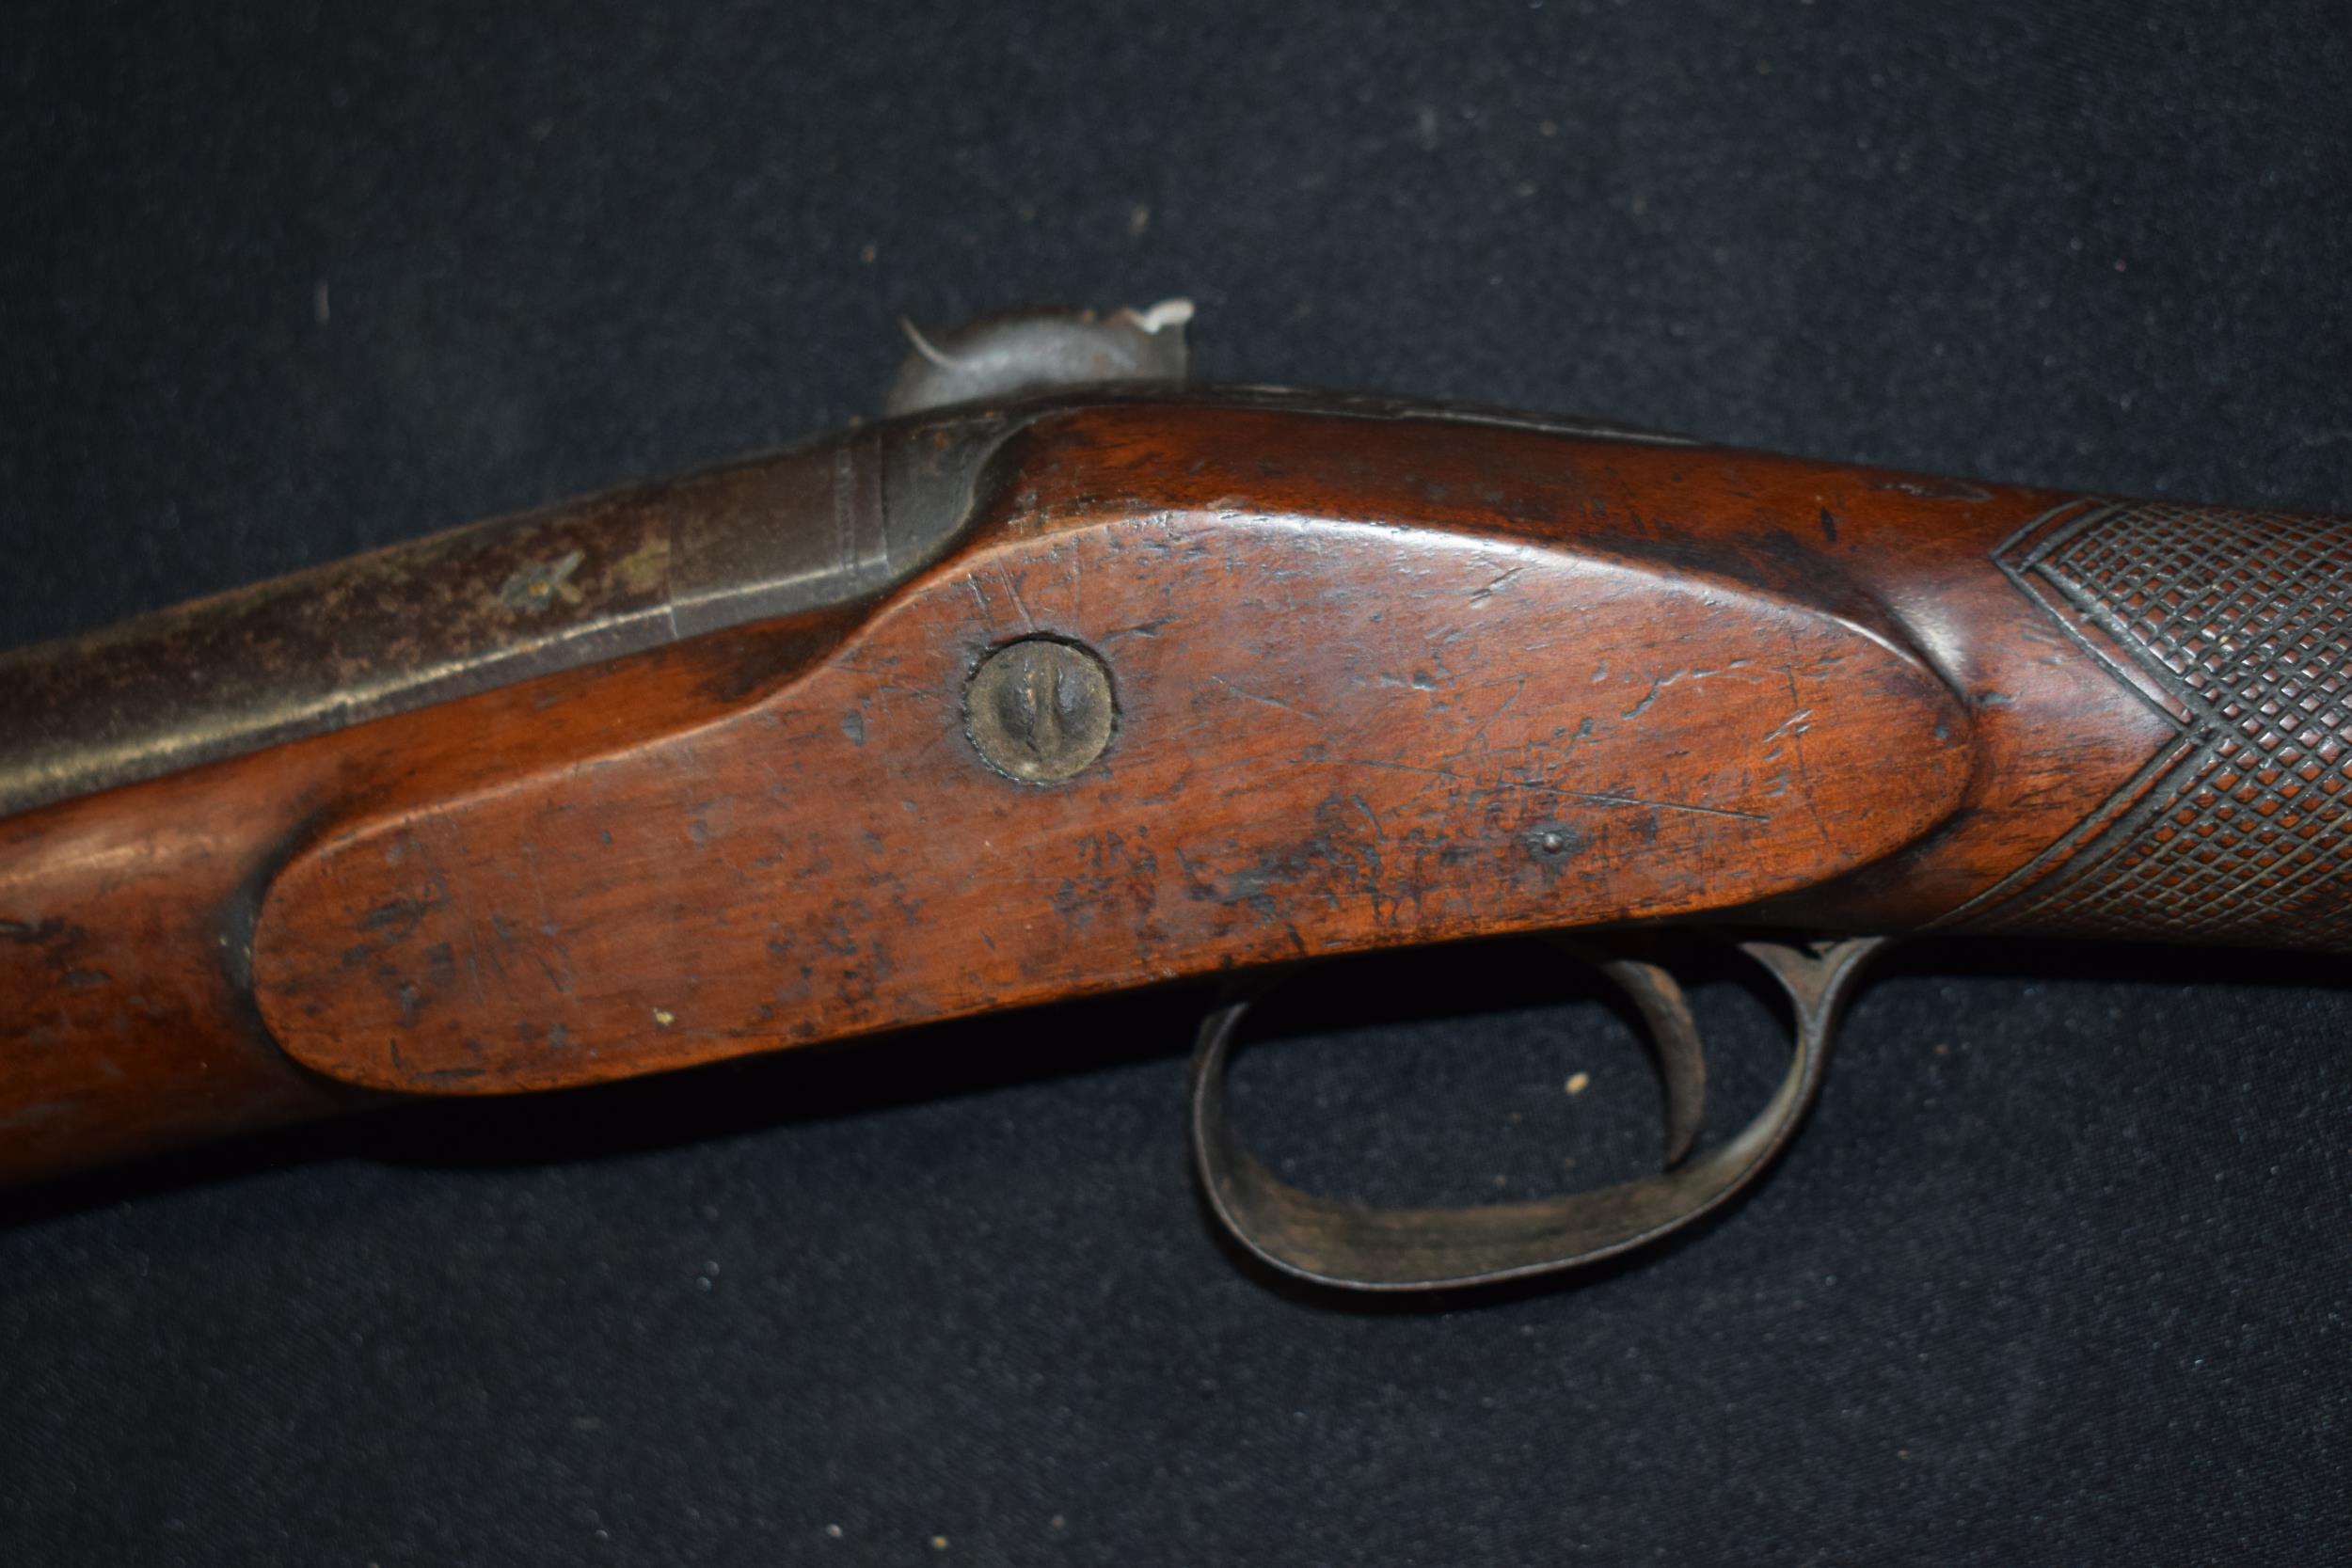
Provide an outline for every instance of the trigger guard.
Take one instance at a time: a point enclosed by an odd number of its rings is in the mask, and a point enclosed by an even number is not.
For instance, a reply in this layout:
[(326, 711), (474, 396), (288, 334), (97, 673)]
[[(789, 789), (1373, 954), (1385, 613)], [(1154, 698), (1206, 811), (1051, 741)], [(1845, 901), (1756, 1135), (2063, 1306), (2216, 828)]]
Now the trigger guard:
[(1755, 941), (1739, 945), (1772, 973), (1792, 1002), (1796, 1022), (1789, 1068), (1768, 1104), (1736, 1137), (1664, 1172), (1599, 1190), (1527, 1202), (1454, 1208), (1375, 1209), (1309, 1193), (1282, 1181), (1238, 1140), (1227, 1115), (1223, 1090), (1227, 1063), (1250, 1000), (1237, 1000), (1210, 1012), (1200, 1027), (1191, 1077), (1191, 1130), (1196, 1166), (1216, 1218), (1244, 1248), (1278, 1271), (1312, 1283), (1367, 1292), (1446, 1290), (1531, 1277), (1593, 1263), (1662, 1238), (1721, 1205), (1755, 1179), (1786, 1146), (1820, 1089), (1836, 1017), (1862, 971), (1888, 939), (1872, 937), (1798, 946)]

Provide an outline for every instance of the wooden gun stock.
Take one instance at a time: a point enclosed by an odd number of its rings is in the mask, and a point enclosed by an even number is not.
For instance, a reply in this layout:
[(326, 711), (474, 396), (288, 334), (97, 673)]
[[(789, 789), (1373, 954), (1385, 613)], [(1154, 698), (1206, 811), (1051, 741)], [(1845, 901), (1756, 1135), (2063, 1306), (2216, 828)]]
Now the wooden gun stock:
[(1330, 399), (1113, 391), (918, 414), (788, 456), (473, 530), (0, 659), (0, 1173), (18, 1180), (398, 1097), (551, 1089), (1243, 966), (1503, 933), (1692, 924), (1824, 937), (1968, 929), (2352, 951), (2352, 525), (2342, 520), (2069, 496), (1738, 451), (1572, 423)]

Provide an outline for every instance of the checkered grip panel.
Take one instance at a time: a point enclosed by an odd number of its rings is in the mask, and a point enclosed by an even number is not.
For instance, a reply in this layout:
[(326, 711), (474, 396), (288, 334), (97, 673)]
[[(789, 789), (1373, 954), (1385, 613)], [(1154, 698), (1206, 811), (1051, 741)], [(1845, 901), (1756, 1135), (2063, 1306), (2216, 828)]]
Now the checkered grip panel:
[(2138, 802), (2048, 872), (1971, 924), (2091, 936), (2160, 937), (2352, 951), (2352, 524), (2344, 520), (2141, 502), (2091, 513), (2002, 563), (2061, 615), (2095, 625), (2179, 700), (2190, 717)]

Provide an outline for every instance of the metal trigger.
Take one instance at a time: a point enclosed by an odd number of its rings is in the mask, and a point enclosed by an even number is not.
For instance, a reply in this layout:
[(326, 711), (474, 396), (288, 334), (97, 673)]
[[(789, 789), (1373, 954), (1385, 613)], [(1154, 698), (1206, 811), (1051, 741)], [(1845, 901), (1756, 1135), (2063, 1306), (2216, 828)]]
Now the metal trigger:
[(1788, 1071), (1768, 1104), (1736, 1137), (1692, 1155), (1704, 1103), (1705, 1068), (1698, 1033), (1679, 986), (1661, 966), (1581, 936), (1562, 944), (1622, 986), (1648, 1025), (1666, 1108), (1666, 1171), (1601, 1190), (1534, 1201), (1463, 1208), (1373, 1209), (1308, 1193), (1282, 1181), (1237, 1140), (1226, 1113), (1222, 1080), (1249, 1001), (1238, 1000), (1212, 1011), (1201, 1023), (1192, 1074), (1191, 1126), (1196, 1165), (1214, 1212), (1236, 1240), (1263, 1261), (1295, 1277), (1338, 1288), (1380, 1291), (1450, 1289), (1534, 1276), (1597, 1261), (1668, 1235), (1722, 1204), (1757, 1176), (1785, 1147), (1820, 1088), (1835, 1022), (1867, 962), (1889, 940), (1877, 937), (1797, 944), (1751, 941), (1736, 944), (1771, 972), (1790, 1001), (1794, 1016), (1793, 1048)]
[(1664, 1168), (1672, 1170), (1688, 1159), (1703, 1122), (1707, 1076), (1703, 1046), (1682, 989), (1662, 966), (1589, 938), (1555, 937), (1555, 943), (1616, 984), (1637, 1009), (1647, 1027), (1645, 1038), (1659, 1075), (1664, 1112)]

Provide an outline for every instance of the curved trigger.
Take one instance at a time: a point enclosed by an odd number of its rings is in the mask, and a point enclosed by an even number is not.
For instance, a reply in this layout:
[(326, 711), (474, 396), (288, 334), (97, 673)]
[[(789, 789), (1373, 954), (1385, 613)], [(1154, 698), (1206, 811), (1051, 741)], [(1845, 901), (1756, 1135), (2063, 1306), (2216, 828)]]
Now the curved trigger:
[(1213, 1210), (1236, 1241), (1271, 1266), (1302, 1279), (1342, 1288), (1383, 1291), (1456, 1288), (1547, 1274), (1606, 1259), (1667, 1235), (1719, 1206), (1756, 1178), (1788, 1143), (1820, 1087), (1836, 1016), (1869, 958), (1887, 944), (1883, 937), (1798, 944), (1746, 941), (1737, 944), (1773, 974), (1792, 1004), (1795, 1025), (1790, 1066), (1768, 1104), (1735, 1138), (1689, 1158), (1704, 1098), (1704, 1067), (1697, 1032), (1679, 987), (1663, 969), (1643, 959), (1570, 944), (1625, 988), (1650, 1025), (1667, 1106), (1669, 1170), (1609, 1188), (1530, 1202), (1459, 1208), (1378, 1210), (1307, 1193), (1281, 1180), (1237, 1140), (1226, 1113), (1222, 1089), (1225, 1067), (1249, 1003), (1236, 1000), (1203, 1020), (1192, 1074), (1192, 1130), (1196, 1164)]
[(1615, 983), (1640, 1013), (1646, 1027), (1645, 1038), (1658, 1072), (1663, 1103), (1664, 1167), (1671, 1170), (1688, 1159), (1703, 1122), (1707, 1076), (1703, 1047), (1684, 993), (1673, 975), (1661, 965), (1585, 938), (1560, 937), (1557, 944)]

